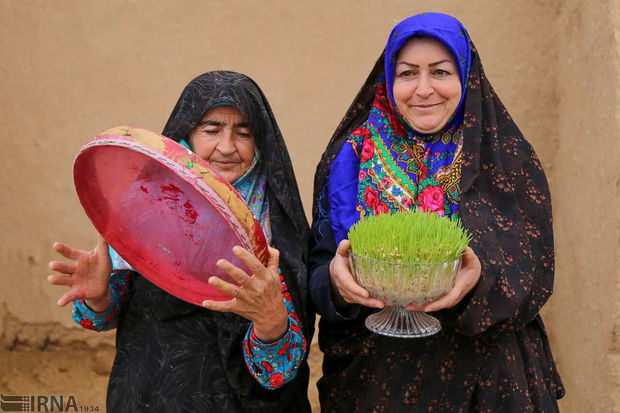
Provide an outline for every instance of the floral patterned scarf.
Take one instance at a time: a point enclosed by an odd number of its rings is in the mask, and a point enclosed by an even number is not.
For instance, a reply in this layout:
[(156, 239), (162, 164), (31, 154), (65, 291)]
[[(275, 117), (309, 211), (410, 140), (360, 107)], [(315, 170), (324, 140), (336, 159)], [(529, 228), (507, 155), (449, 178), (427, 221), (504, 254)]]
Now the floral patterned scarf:
[(392, 211), (416, 209), (433, 212), (450, 217), (457, 211), (460, 192), (459, 185), (462, 157), (462, 129), (455, 125), (429, 140), (418, 137), (409, 138), (400, 122), (395, 119), (387, 101), (385, 84), (382, 84), (378, 89), (368, 120), (360, 127), (354, 131), (347, 142), (351, 143), (360, 157), (357, 209), (361, 218), (366, 215), (383, 213)]
[[(384, 75), (378, 81), (373, 103), (366, 120), (351, 133), (331, 166), (329, 183), (330, 215), (337, 242), (345, 238), (350, 226), (365, 216), (391, 212), (416, 209), (434, 212), (443, 216), (454, 217), (458, 216), (463, 140), (462, 124), (464, 103), (471, 61), (468, 33), (458, 20), (444, 14), (432, 13), (406, 19), (394, 28), (387, 43), (384, 62)], [(394, 68), (399, 51), (411, 36), (428, 36), (440, 40), (453, 55), (458, 69), (462, 87), (461, 99), (453, 115), (443, 129), (431, 135), (422, 134), (416, 131), (399, 111), (392, 95)]]

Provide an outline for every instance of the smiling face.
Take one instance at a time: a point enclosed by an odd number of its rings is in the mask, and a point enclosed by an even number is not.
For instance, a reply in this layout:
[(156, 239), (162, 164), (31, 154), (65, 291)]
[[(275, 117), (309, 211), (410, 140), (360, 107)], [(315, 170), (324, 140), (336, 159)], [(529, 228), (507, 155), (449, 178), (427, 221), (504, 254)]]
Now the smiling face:
[(407, 42), (399, 52), (395, 68), (393, 87), (393, 94), (395, 103), (402, 114), (416, 131), (425, 134), (435, 133), (446, 125), (457, 108), (462, 92), (458, 69), (452, 55), (442, 43), (434, 38), (424, 37), (414, 37)]
[(219, 106), (214, 108), (207, 110), (200, 122), (196, 125), (189, 135), (190, 144), (196, 154), (206, 161), (216, 172), (231, 184), (244, 174), (251, 165), (255, 152), (255, 140), (249, 128), (248, 122), (239, 110), (232, 106)]

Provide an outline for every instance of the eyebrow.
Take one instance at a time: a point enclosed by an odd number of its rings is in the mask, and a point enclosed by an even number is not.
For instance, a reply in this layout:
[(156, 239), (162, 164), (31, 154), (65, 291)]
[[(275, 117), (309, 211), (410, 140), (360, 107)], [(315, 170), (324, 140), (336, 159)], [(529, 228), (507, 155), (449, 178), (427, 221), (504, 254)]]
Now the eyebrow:
[[(207, 119), (207, 120), (200, 121), (196, 126), (198, 127), (207, 125), (212, 126), (219, 126), (217, 127), (225, 126), (225, 123), (220, 121), (212, 120)], [(240, 122), (233, 124), (233, 128), (249, 128), (249, 123), (247, 122)]]
[[(452, 63), (454, 62), (450, 59), (444, 59), (439, 61), (431, 63), (427, 66), (431, 67), (436, 66), (443, 63)], [(397, 65), (403, 64), (412, 67), (419, 68), (419, 65), (414, 64), (402, 61), (398, 62), (397, 61)]]

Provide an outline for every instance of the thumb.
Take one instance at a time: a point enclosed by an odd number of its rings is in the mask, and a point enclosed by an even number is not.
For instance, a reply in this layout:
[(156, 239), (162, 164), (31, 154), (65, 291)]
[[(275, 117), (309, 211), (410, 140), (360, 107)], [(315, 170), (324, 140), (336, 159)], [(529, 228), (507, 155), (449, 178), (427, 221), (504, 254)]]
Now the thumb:
[(112, 264), (111, 259), (109, 253), (108, 244), (101, 234), (98, 233), (97, 244), (95, 248), (95, 253), (98, 260), (102, 260), (99, 262), (105, 263), (111, 270)]
[(269, 258), (267, 264), (267, 268), (271, 270), (277, 274), (279, 270), (279, 259), (280, 253), (278, 249), (269, 246), (268, 248), (269, 254)]
[(337, 253), (338, 254), (342, 256), (347, 257), (349, 251), (351, 247), (350, 241), (347, 239), (345, 239), (340, 242), (338, 246)]
[(108, 244), (106, 240), (104, 239), (102, 235), (98, 233), (97, 242), (97, 246), (95, 246), (99, 249), (106, 249), (107, 251), (108, 245)]

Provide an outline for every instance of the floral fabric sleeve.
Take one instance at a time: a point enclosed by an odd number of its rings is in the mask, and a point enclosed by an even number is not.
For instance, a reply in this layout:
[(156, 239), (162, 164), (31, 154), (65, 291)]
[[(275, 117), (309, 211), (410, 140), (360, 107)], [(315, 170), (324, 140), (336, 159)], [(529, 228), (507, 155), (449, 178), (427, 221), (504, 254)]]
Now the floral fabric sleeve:
[(125, 269), (126, 270), (117, 270), (112, 273), (110, 278), (111, 296), (111, 302), (108, 308), (100, 312), (95, 311), (89, 308), (83, 299), (74, 301), (73, 316), (73, 320), (79, 324), (84, 328), (99, 331), (109, 330), (117, 327), (119, 310), (121, 303), (125, 300), (127, 287), (133, 271)]
[(297, 370), (307, 351), (306, 341), (301, 329), (301, 324), (286, 285), (282, 273), (280, 277), (284, 302), (288, 313), (289, 328), (283, 337), (272, 343), (264, 343), (256, 337), (253, 323), (249, 328), (243, 343), (243, 349), (245, 361), (250, 372), (262, 386), (268, 389), (275, 389), (289, 382), (296, 376)]
[(74, 301), (73, 316), (73, 320), (79, 324), (84, 328), (99, 331), (109, 330), (117, 327), (120, 306), (126, 298), (127, 288), (134, 270), (110, 245), (109, 252), (113, 271), (110, 278), (111, 298), (111, 302), (109, 308), (103, 311), (99, 312), (94, 311), (87, 306), (83, 299)]

